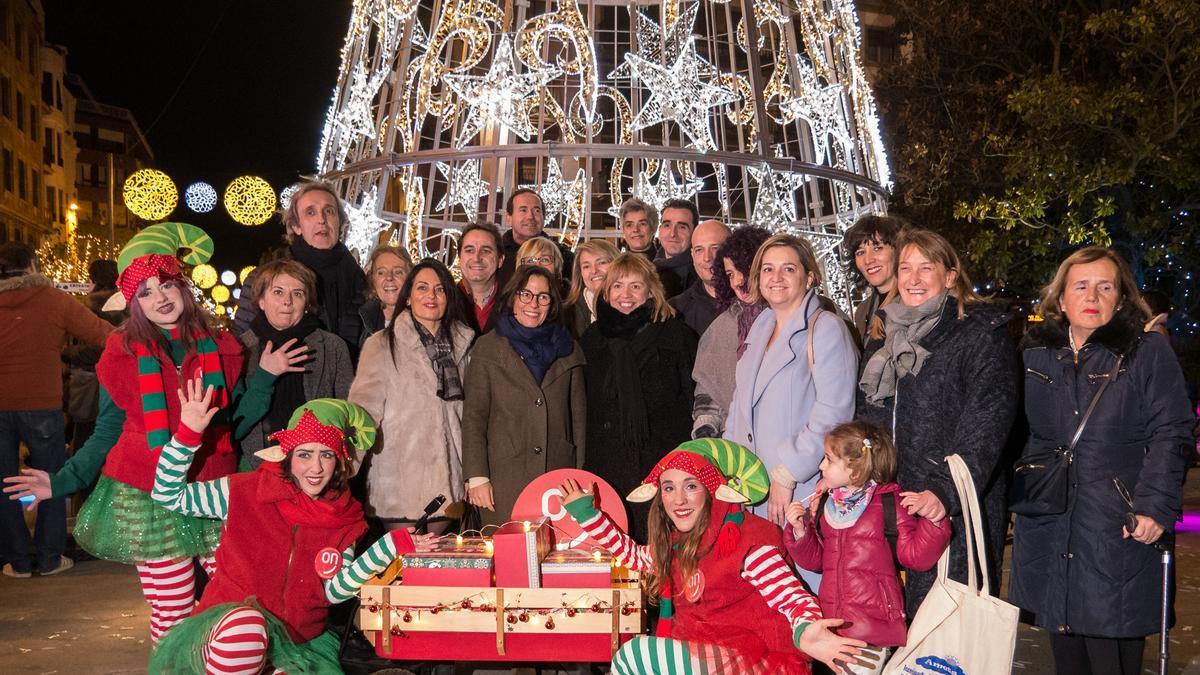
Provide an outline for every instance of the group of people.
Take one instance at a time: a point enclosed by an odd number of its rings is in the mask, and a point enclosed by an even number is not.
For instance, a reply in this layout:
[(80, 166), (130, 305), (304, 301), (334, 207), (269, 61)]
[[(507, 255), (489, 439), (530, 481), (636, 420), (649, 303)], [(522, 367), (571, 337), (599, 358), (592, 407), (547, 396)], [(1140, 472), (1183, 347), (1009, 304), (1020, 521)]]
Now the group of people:
[[(660, 611), (658, 638), (634, 639), (613, 662), (620, 672), (702, 672), (723, 664), (753, 672), (804, 672), (804, 653), (850, 672), (880, 669), (936, 577), (932, 569), (948, 546), (951, 577), (966, 579), (968, 559), (959, 496), (943, 457), (961, 455), (979, 492), (989, 570), (998, 577), (1010, 517), (1005, 494), (1015, 459), (1024, 451), (1071, 445), (1073, 457), (1065, 511), (1016, 517), (1011, 598), (1050, 631), (1059, 672), (1137, 672), (1145, 635), (1156, 630), (1161, 574), (1151, 545), (1174, 526), (1194, 439), (1182, 374), (1166, 338), (1147, 324), (1151, 317), (1125, 262), (1111, 250), (1091, 246), (1068, 256), (1042, 294), (1040, 322), (1015, 344), (1008, 309), (978, 296), (955, 248), (941, 235), (886, 216), (865, 216), (845, 234), (863, 299), (850, 317), (822, 294), (822, 269), (807, 239), (701, 218), (693, 202), (671, 199), (660, 209), (633, 198), (619, 207), (621, 241), (589, 240), (571, 250), (545, 233), (541, 198), (533, 190), (515, 190), (505, 205), (505, 231), (488, 223), (469, 224), (457, 237), (458, 282), (439, 260), (412, 261), (404, 249), (379, 245), (364, 274), (342, 242), (345, 208), (331, 187), (314, 181), (297, 189), (284, 218), (289, 245), (245, 280), (232, 334), (218, 329), (193, 299), (174, 252), (192, 265), (212, 251), (204, 233), (178, 223), (131, 242), (121, 254), (117, 298), (128, 302), (130, 317), (116, 330), (83, 308), (51, 303), (31, 259), (5, 250), (0, 310), (43, 311), (47, 328), (25, 346), (44, 351), (65, 333), (106, 346), (95, 368), (101, 391), (94, 432), (69, 461), (43, 457), (30, 440), (30, 468), (17, 475), (15, 446), (0, 448), (7, 493), (40, 501), (37, 542), (30, 540), (15, 502), (3, 506), (5, 573), (49, 572), (60, 562), (49, 524), (66, 495), (95, 485), (77, 521), (75, 540), (99, 557), (137, 565), (157, 641), (193, 613), (193, 559), (221, 581), (187, 633), (204, 645), (198, 658), (229, 661), (230, 641), (248, 621), (263, 645), (313, 643), (322, 613), (242, 600), (292, 592), (274, 581), (267, 591), (248, 535), (232, 536), (234, 516), (273, 532), (296, 522), (321, 530), (305, 546), (323, 543), (342, 555), (345, 573), (326, 581), (326, 594), (297, 590), (314, 609), (341, 599), (395, 554), (428, 543), (407, 534), (435, 496), (448, 498), (427, 523), (432, 533), (450, 532), (476, 514), (484, 525), (505, 523), (523, 486), (549, 470), (572, 467), (590, 470), (632, 500), (629, 532), (617, 535), (580, 485), (563, 485), (569, 513), (645, 577)], [(49, 390), (32, 405), (0, 399), (5, 429), (15, 439), (60, 405)], [(365, 514), (389, 533), (356, 560), (350, 549)], [(262, 647), (251, 665), (295, 657), (293, 650)], [(280, 501), (278, 523), (247, 514), (266, 501)], [(308, 409), (318, 400), (335, 400), (339, 416)], [(717, 596), (730, 610), (717, 616), (700, 598)]]

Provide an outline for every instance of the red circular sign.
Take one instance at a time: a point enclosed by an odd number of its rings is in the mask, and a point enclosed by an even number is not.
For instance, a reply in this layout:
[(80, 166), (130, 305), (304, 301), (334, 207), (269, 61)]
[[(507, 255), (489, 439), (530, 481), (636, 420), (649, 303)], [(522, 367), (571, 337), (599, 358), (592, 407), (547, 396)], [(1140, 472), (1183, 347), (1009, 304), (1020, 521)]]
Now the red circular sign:
[(598, 542), (589, 539), (580, 527), (563, 508), (559, 486), (568, 478), (573, 479), (593, 494), (597, 508), (606, 513), (620, 530), (628, 532), (628, 519), (622, 497), (605, 481), (592, 473), (577, 469), (559, 469), (544, 474), (533, 480), (521, 493), (515, 503), (511, 517), (512, 520), (534, 520), (546, 516), (556, 530), (555, 535), (556, 546), (560, 548), (579, 548), (586, 544), (599, 546)]
[(319, 577), (326, 580), (332, 579), (340, 570), (342, 566), (342, 554), (333, 547), (327, 547), (320, 550), (317, 554), (314, 562), (316, 571)]

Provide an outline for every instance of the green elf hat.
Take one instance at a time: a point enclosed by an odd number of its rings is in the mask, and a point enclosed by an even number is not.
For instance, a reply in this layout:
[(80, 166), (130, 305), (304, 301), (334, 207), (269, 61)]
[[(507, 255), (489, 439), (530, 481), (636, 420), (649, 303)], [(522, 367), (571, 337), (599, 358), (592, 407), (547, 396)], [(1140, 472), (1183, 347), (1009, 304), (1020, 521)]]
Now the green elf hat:
[(658, 483), (663, 471), (670, 469), (680, 469), (698, 478), (706, 487), (715, 499), (733, 504), (755, 504), (764, 500), (769, 492), (769, 475), (760, 459), (746, 447), (723, 439), (701, 438), (684, 442), (661, 459), (639, 487), (634, 490), (627, 496), (627, 500), (633, 502), (645, 502), (650, 500), (658, 493)]
[[(279, 445), (269, 447), (254, 453), (259, 457), (270, 462), (281, 462), (299, 445), (315, 442), (330, 448), (343, 459), (350, 460), (350, 456), (345, 444), (347, 440), (358, 452), (365, 452), (374, 444), (377, 432), (375, 421), (362, 407), (341, 399), (326, 398), (308, 401), (294, 411), (287, 428), (271, 435), (269, 439), (281, 441)], [(356, 464), (351, 462), (352, 470)]]
[(180, 261), (176, 256), (183, 249), (182, 261), (192, 266), (207, 262), (212, 256), (214, 245), (210, 237), (200, 228), (186, 223), (160, 223), (141, 230), (132, 237), (122, 250), (117, 262), (119, 276), (117, 283), (120, 293), (114, 293), (103, 306), (102, 311), (119, 311), (125, 309), (140, 283), (151, 277), (181, 279)]

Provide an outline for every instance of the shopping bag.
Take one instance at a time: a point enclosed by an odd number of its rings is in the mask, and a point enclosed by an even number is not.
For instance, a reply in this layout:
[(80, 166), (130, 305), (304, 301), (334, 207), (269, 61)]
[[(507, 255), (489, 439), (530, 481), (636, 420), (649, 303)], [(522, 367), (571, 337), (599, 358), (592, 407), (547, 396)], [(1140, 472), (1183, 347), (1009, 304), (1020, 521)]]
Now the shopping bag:
[[(885, 675), (1010, 675), (1018, 625), (1018, 608), (989, 595), (987, 559), (983, 552), (984, 541), (980, 509), (973, 481), (961, 457), (953, 455), (946, 458), (961, 503), (968, 558), (968, 577), (966, 585), (948, 578), (949, 548), (943, 553), (938, 564), (938, 574), (931, 590), (918, 609), (908, 632), (907, 644), (896, 651), (884, 670)], [(982, 579), (976, 577), (976, 558), (981, 566)]]

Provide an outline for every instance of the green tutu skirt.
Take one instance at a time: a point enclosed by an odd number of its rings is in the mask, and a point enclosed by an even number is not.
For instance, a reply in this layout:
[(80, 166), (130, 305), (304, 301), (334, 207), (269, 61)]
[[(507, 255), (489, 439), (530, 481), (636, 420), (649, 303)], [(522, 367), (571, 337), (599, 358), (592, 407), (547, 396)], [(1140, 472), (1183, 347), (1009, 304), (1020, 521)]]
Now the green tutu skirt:
[(218, 545), (223, 524), (222, 520), (198, 518), (172, 512), (154, 503), (150, 494), (102, 475), (77, 517), (74, 533), (75, 542), (97, 558), (128, 564), (152, 561), (211, 555)]
[[(203, 649), (213, 629), (223, 616), (231, 610), (244, 605), (240, 603), (225, 603), (211, 608), (180, 623), (169, 630), (151, 654), (149, 669), (150, 674), (179, 675), (205, 672)], [(339, 640), (332, 632), (326, 631), (312, 640), (298, 644), (292, 641), (283, 623), (271, 613), (258, 607), (252, 601), (245, 604), (259, 610), (266, 619), (268, 640), (267, 656), (270, 665), (291, 675), (318, 674), (343, 674), (338, 660)]]

